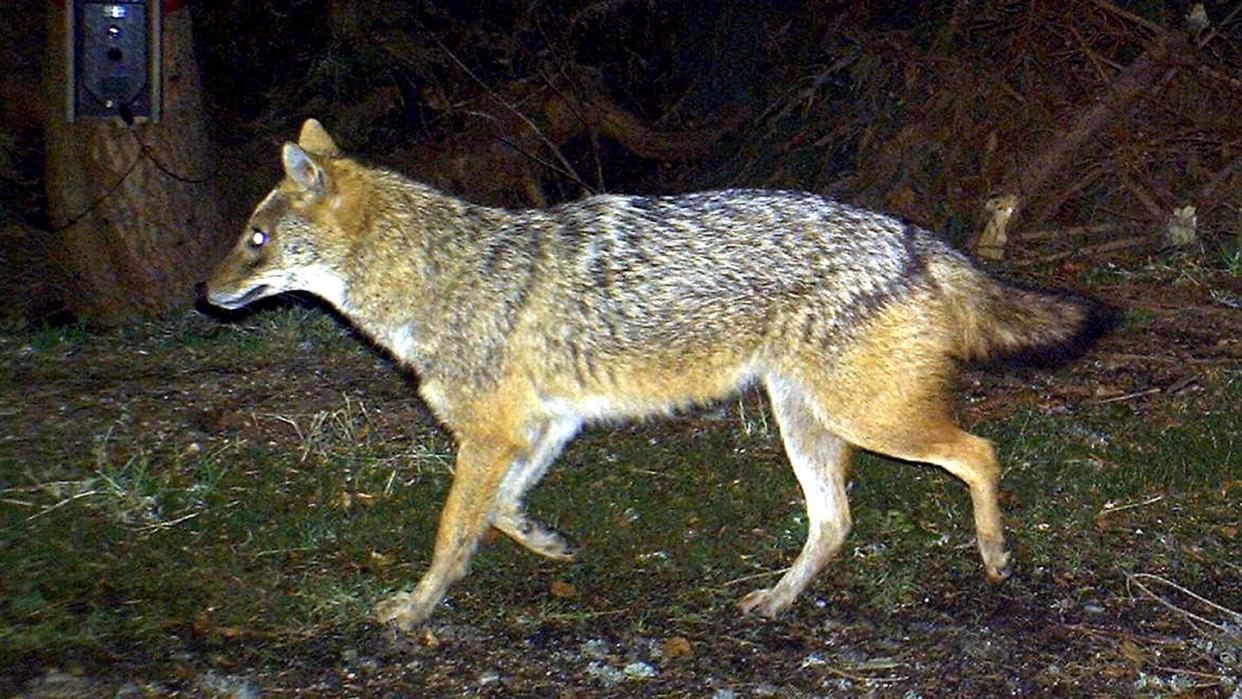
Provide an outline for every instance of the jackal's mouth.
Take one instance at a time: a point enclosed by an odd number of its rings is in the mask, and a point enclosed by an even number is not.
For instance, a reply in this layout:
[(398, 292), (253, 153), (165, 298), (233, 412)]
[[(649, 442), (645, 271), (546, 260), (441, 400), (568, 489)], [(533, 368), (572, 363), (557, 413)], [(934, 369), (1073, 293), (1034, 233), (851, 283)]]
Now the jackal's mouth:
[(213, 305), (229, 309), (237, 309), (266, 296), (271, 295), (272, 291), (270, 286), (266, 284), (260, 284), (241, 294), (232, 294), (212, 291), (207, 296)]

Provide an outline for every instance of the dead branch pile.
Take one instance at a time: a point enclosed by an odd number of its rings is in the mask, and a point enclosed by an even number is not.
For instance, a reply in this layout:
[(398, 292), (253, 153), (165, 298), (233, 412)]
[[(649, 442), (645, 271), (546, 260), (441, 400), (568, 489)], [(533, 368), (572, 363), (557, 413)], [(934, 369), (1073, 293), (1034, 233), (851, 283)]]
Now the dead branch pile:
[[(770, 137), (749, 147), (750, 159), (775, 146), (787, 151), (772, 175), (781, 186), (806, 186), (843, 191), (847, 196), (979, 243), (983, 230), (998, 231), (976, 251), (997, 256), (1004, 250), (1004, 231), (1016, 221), (1028, 240), (1042, 228), (1069, 229), (1103, 249), (1122, 249), (1117, 230), (1143, 235), (1174, 228), (1175, 212), (1197, 218), (1198, 227), (1230, 242), (1242, 232), (1242, 19), (1237, 3), (1206, 4), (1186, 16), (1144, 17), (1105, 0), (1074, 0), (1062, 3), (956, 1), (908, 27), (878, 30), (861, 9), (826, 26), (824, 58), (797, 85), (765, 111), (759, 125)], [(844, 166), (798, 167), (807, 159)], [(1105, 220), (1111, 227), (1087, 226)]]

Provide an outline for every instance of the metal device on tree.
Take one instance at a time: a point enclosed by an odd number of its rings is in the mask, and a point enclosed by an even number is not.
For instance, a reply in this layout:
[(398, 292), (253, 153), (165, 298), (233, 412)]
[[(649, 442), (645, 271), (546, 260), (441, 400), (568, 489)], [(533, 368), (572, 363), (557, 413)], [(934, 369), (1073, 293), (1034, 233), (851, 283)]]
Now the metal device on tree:
[(160, 118), (161, 94), (161, 3), (157, 0), (71, 0), (71, 6), (66, 8), (67, 119), (72, 122), (84, 118), (105, 118), (118, 117), (128, 123), (140, 120), (158, 122)]

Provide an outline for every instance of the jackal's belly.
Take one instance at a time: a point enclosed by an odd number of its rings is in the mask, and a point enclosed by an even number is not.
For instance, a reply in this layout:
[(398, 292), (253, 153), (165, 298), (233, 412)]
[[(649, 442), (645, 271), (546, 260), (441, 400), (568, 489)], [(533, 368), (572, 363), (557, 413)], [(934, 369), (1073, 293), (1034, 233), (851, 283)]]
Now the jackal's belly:
[(585, 377), (574, 374), (555, 376), (545, 375), (535, 382), (545, 410), (551, 415), (576, 415), (587, 421), (606, 419), (634, 418), (667, 413), (727, 397), (752, 380), (756, 372), (755, 362), (751, 361), (709, 362), (650, 362), (616, 361), (597, 376)]

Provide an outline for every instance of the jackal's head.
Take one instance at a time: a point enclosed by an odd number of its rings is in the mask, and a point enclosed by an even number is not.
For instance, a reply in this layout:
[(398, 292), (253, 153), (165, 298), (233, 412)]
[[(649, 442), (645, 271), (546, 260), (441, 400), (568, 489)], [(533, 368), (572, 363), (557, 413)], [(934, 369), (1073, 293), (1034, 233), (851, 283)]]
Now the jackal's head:
[(337, 146), (318, 121), (309, 118), (303, 125), (297, 144), (285, 143), (281, 152), (285, 177), (255, 209), (235, 246), (206, 282), (207, 299), (214, 305), (234, 309), (259, 299), (288, 291), (309, 291), (338, 306), (343, 302), (345, 284), (340, 268), (347, 250), (346, 224), (341, 216), (353, 207), (341, 205), (345, 196), (336, 177), (340, 155)]

